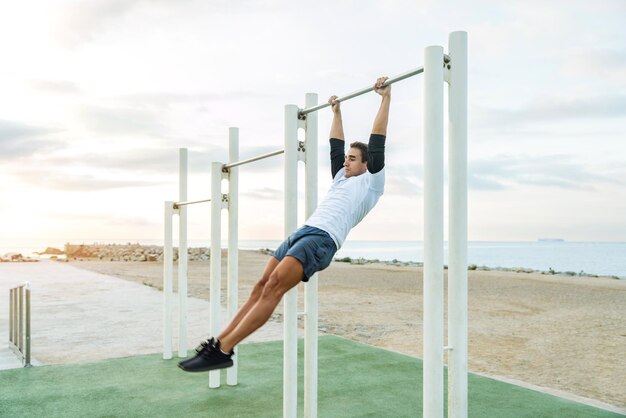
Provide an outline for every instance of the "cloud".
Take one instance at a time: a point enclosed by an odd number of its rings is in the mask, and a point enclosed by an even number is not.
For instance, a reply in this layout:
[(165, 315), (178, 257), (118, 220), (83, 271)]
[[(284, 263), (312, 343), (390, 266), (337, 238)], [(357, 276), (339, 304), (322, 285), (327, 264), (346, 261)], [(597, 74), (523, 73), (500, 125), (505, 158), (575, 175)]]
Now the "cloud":
[(87, 2), (68, 2), (63, 9), (63, 13), (60, 17), (57, 29), (57, 35), (62, 45), (72, 48), (79, 46), (85, 42), (92, 40), (98, 33), (106, 29), (109, 24), (125, 15), (139, 3), (143, 2), (143, 0), (95, 0)]
[(423, 165), (421, 161), (411, 161), (411, 164), (397, 164), (398, 159), (393, 159), (386, 157), (386, 175), (385, 194), (394, 194), (406, 196), (412, 196), (416, 193), (420, 195), (423, 193)]
[[(139, 214), (126, 216), (122, 214), (116, 214), (109, 212), (97, 211), (91, 212), (73, 211), (72, 205), (66, 205), (63, 211), (52, 211), (47, 213), (46, 218), (62, 223), (67, 226), (73, 225), (76, 226), (84, 225), (84, 228), (91, 230), (95, 229), (94, 225), (98, 225), (99, 227), (118, 228), (122, 231), (132, 225), (135, 227), (158, 227), (162, 225), (160, 221), (155, 221)], [(136, 238), (125, 237), (130, 242), (135, 242)], [(92, 235), (89, 239), (93, 239)]]
[(566, 189), (580, 189), (595, 190), (598, 185), (605, 184), (614, 184), (626, 186), (626, 181), (621, 177), (616, 177), (610, 172), (603, 174), (598, 170), (591, 167), (586, 167), (572, 156), (563, 155), (531, 156), (520, 157), (516, 156), (501, 155), (495, 158), (470, 161), (468, 173), (468, 184), (471, 189), (480, 190), (500, 190), (522, 185), (533, 185)]
[[(6, 162), (13, 175), (20, 183), (60, 190), (76, 191), (113, 189), (133, 187), (147, 187), (161, 184), (166, 179), (170, 179), (172, 183), (177, 183), (179, 168), (179, 151), (177, 147), (140, 146), (129, 143), (125, 149), (104, 147), (93, 144), (85, 153), (83, 141), (71, 143), (27, 137), (31, 135), (45, 134), (56, 131), (7, 121), (0, 121), (0, 161)], [(204, 141), (203, 145), (190, 148), (188, 152), (188, 174), (210, 174), (211, 162), (218, 160), (225, 161), (228, 154), (227, 148), (220, 145), (210, 145), (218, 141)], [(119, 132), (128, 132), (119, 125)]]
[(54, 141), (39, 139), (39, 137), (59, 132), (61, 131), (55, 128), (35, 126), (12, 121), (0, 120), (0, 160), (11, 160), (39, 153), (49, 152), (65, 145), (59, 141)]
[(423, 195), (423, 182), (416, 176), (394, 176), (388, 175), (385, 183), (385, 194), (393, 194), (405, 197), (413, 198), (414, 195)]
[(5, 141), (44, 135), (60, 131), (58, 129), (41, 127), (39, 126), (24, 124), (23, 123), (0, 119), (0, 141), (3, 141), (3, 146), (7, 145)]
[(242, 192), (243, 196), (262, 200), (277, 201), (281, 201), (284, 196), (283, 190), (276, 189), (267, 187), (263, 188), (259, 188), (252, 191)]
[(162, 182), (155, 180), (123, 179), (111, 179), (93, 175), (78, 175), (59, 172), (43, 169), (30, 169), (17, 172), (16, 173), (20, 181), (33, 185), (48, 189), (77, 192), (89, 192), (114, 189), (153, 186), (162, 184)]
[[(34, 157), (20, 160), (19, 164), (14, 164), (13, 175), (20, 183), (50, 189), (68, 191), (87, 191), (117, 189), (139, 187), (150, 187), (163, 184), (164, 179), (170, 179), (172, 183), (177, 183), (179, 158), (177, 149), (139, 149), (122, 152), (92, 152), (78, 155), (64, 144), (60, 152), (50, 153), (50, 151), (57, 150), (61, 147), (53, 142), (30, 140), (20, 140), (20, 147), (6, 152), (3, 144), (1, 158), (9, 162), (18, 157)], [(210, 173), (211, 156), (215, 154), (214, 150), (207, 149), (197, 152), (191, 152), (189, 158), (188, 173)]]
[(613, 88), (617, 86), (626, 86), (626, 50), (613, 48), (576, 48), (564, 52), (561, 68), (561, 73), (574, 79), (587, 78), (593, 77), (595, 79), (610, 81)]
[[(82, 168), (92, 172), (104, 171), (110, 173), (116, 173), (134, 177), (140, 175), (149, 176), (171, 174), (172, 181), (176, 181), (178, 175), (179, 155), (178, 149), (172, 148), (131, 149), (124, 152), (94, 152), (78, 155), (52, 155), (38, 162), (39, 169), (45, 172), (56, 172), (66, 169)], [(188, 155), (188, 173), (210, 173), (210, 165), (216, 155), (228, 153), (225, 149), (216, 146), (189, 150)], [(37, 175), (24, 177), (24, 179), (37, 179)]]
[(493, 191), (506, 190), (508, 187), (503, 183), (495, 176), (485, 173), (474, 173), (470, 172), (468, 175), (468, 188), (471, 190), (486, 190)]
[[(251, 103), (258, 103), (266, 99), (269, 95), (246, 91), (232, 91), (217, 93), (183, 93), (163, 92), (134, 94), (102, 98), (77, 105), (76, 118), (83, 127), (97, 135), (145, 135), (165, 139), (173, 139), (189, 144), (200, 146), (208, 141), (228, 143), (226, 126), (232, 125), (227, 121), (222, 119), (225, 112), (232, 107), (237, 112), (236, 106), (245, 103), (252, 107)], [(219, 135), (215, 134), (218, 125), (222, 129)]]
[[(57, 18), (56, 33), (58, 40), (64, 47), (75, 48), (92, 41), (112, 29), (117, 29), (132, 19), (131, 25), (140, 26), (146, 23), (141, 20), (147, 19), (152, 23), (161, 21), (164, 17), (174, 28), (182, 17), (182, 22), (187, 22), (193, 18), (200, 19), (204, 16), (214, 16), (218, 14), (233, 13), (251, 13), (263, 11), (269, 12), (281, 10), (279, 4), (274, 2), (258, 1), (240, 1), (236, 2), (221, 0), (207, 2), (194, 0), (183, 1), (161, 0), (93, 0), (87, 1), (74, 0), (66, 2)], [(158, 5), (163, 6), (160, 11)]]
[(44, 163), (47, 169), (53, 171), (69, 167), (84, 167), (93, 170), (123, 171), (129, 174), (139, 172), (177, 172), (178, 160), (178, 154), (176, 150), (158, 149), (143, 149), (141, 150), (134, 150), (122, 153), (113, 153), (107, 152), (82, 154), (78, 156), (74, 155), (51, 156), (45, 159)]
[(592, 97), (567, 99), (555, 98), (540, 98), (535, 100), (524, 110), (523, 115), (536, 120), (553, 120), (568, 119), (591, 118), (605, 118), (622, 117), (626, 116), (626, 95), (604, 95)]
[(131, 134), (144, 134), (158, 136), (165, 130), (161, 119), (157, 113), (151, 110), (132, 107), (111, 106), (99, 105), (84, 105), (80, 108), (78, 117), (85, 127), (100, 134), (113, 135), (120, 134), (124, 135)]
[(64, 80), (46, 80), (40, 79), (38, 80), (30, 80), (26, 81), (26, 84), (29, 88), (38, 92), (55, 95), (77, 95), (83, 93), (80, 87), (75, 82)]
[(527, 105), (518, 109), (491, 108), (476, 106), (472, 107), (472, 115), (475, 122), (473, 126), (491, 131), (498, 130), (503, 126), (507, 128), (525, 126), (540, 122), (550, 122), (571, 120), (590, 119), (622, 118), (626, 116), (626, 95), (615, 94), (602, 96), (569, 98), (571, 99), (549, 97), (545, 98), (536, 98)]
[(153, 106), (162, 107), (174, 104), (202, 104), (208, 102), (222, 103), (228, 101), (264, 100), (272, 96), (271, 94), (248, 90), (238, 90), (228, 91), (220, 90), (220, 92), (202, 93), (161, 92), (129, 94), (112, 98), (112, 100), (126, 105), (139, 106)]

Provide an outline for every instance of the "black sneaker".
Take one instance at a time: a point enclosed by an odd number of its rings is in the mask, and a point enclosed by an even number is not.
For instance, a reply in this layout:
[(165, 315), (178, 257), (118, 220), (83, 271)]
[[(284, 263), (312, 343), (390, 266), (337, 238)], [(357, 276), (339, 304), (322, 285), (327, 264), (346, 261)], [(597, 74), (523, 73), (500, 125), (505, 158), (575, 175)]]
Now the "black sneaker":
[(234, 353), (232, 350), (229, 354), (223, 353), (219, 348), (219, 342), (214, 341), (212, 344), (210, 339), (209, 341), (202, 343), (196, 356), (190, 359), (182, 361), (177, 365), (183, 370), (189, 372), (200, 372), (226, 368), (233, 366), (233, 361), (231, 358)]
[(202, 342), (201, 343), (195, 350), (196, 354), (194, 357), (179, 362), (179, 367), (184, 368), (186, 364), (192, 362), (200, 353), (207, 352), (218, 343), (218, 340), (213, 337), (212, 337), (207, 340)]

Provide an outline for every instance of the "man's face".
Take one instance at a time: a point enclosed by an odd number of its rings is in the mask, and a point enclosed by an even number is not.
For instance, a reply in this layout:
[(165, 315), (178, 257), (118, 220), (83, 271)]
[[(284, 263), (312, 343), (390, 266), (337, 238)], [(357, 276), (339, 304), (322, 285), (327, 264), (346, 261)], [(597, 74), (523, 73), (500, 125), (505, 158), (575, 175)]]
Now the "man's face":
[(357, 176), (362, 174), (367, 171), (367, 163), (362, 161), (361, 150), (357, 148), (350, 148), (345, 157), (344, 163), (345, 175), (347, 177)]

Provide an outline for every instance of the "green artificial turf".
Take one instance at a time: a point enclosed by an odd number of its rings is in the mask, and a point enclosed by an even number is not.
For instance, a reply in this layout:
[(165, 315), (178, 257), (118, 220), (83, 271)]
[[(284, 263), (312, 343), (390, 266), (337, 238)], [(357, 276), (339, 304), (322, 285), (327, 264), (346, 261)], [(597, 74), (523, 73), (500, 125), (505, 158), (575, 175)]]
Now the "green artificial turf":
[[(239, 346), (239, 384), (233, 387), (225, 385), (225, 372), (222, 388), (208, 389), (208, 373), (184, 373), (176, 366), (177, 360), (162, 360), (160, 354), (112, 359), (92, 363), (46, 366), (0, 372), (0, 417), (282, 417), (282, 341), (244, 345)], [(319, 417), (422, 417), (422, 362), (418, 359), (332, 336), (321, 336), (319, 342)], [(469, 417), (520, 417), (571, 418), (616, 417), (621, 415), (480, 376), (469, 375)], [(302, 415), (302, 384), (299, 385), (299, 410)], [(302, 378), (302, 354), (298, 373)]]

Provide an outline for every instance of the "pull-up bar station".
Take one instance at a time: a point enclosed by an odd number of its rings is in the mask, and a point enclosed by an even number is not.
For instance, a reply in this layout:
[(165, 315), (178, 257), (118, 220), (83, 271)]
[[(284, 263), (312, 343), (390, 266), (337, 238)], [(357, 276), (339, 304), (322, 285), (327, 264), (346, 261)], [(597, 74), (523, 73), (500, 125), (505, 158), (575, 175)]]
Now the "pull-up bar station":
[[(419, 74), (424, 76), (423, 106), (424, 174), (424, 216), (423, 413), (424, 417), (444, 417), (444, 352), (448, 353), (448, 417), (467, 417), (467, 104), (467, 32), (452, 32), (449, 38), (449, 50), (446, 56), (441, 45), (424, 48), (424, 66), (386, 80), (385, 86)], [(220, 330), (221, 301), (221, 210), (228, 210), (228, 263), (227, 312), (231, 319), (237, 312), (238, 242), (238, 167), (260, 160), (284, 154), (284, 234), (287, 238), (297, 227), (297, 163), (302, 160), (305, 165), (305, 217), (311, 216), (317, 205), (318, 149), (317, 111), (329, 106), (328, 102), (317, 105), (317, 93), (307, 93), (305, 99), (305, 106), (302, 110), (295, 105), (285, 105), (284, 149), (239, 161), (239, 128), (229, 128), (229, 163), (214, 162), (211, 166), (211, 198), (187, 202), (187, 149), (180, 149), (179, 202), (165, 201), (164, 286), (164, 359), (172, 359), (172, 277), (173, 265), (172, 220), (174, 213), (179, 215), (179, 330), (178, 357), (187, 357), (187, 205), (211, 202), (210, 313), (209, 333), (217, 336)], [(299, 314), (297, 310), (297, 287), (284, 296), (283, 417), (298, 416), (297, 339), (297, 317), (304, 317), (304, 417), (317, 417), (317, 341), (318, 327), (317, 294), (318, 285), (316, 273), (305, 286), (304, 311)], [(444, 238), (444, 144), (443, 131), (444, 83), (448, 83), (449, 165), (449, 199), (448, 340), (444, 347), (444, 271), (443, 260)], [(237, 385), (237, 361), (235, 354), (233, 367), (226, 369), (227, 385)], [(371, 92), (374, 87), (368, 87), (337, 98), (341, 102)], [(220, 387), (220, 370), (209, 371), (209, 388)], [(304, 129), (304, 142), (297, 139), (297, 129)], [(225, 179), (228, 183), (228, 193), (222, 193), (221, 182)]]

